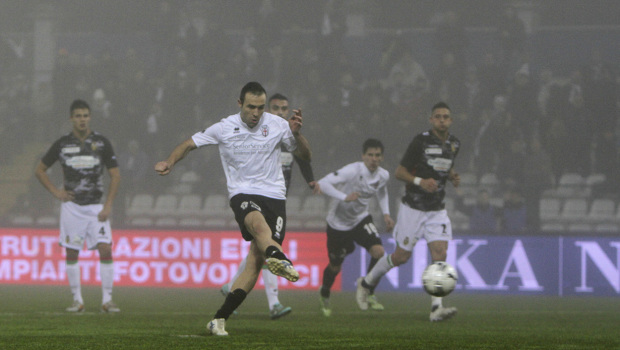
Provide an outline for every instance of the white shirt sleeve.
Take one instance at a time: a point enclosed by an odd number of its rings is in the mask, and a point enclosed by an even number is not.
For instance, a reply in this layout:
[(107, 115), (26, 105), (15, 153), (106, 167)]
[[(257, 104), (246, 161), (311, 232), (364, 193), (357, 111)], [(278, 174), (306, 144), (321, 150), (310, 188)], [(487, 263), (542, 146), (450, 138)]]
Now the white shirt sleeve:
[(282, 140), (282, 143), (287, 151), (292, 152), (297, 148), (297, 142), (290, 128), (290, 126), (287, 121), (279, 117), (276, 118), (281, 119), (285, 123), (284, 127), (283, 125), (284, 133)]
[(378, 190), (376, 195), (378, 200), (378, 203), (381, 209), (383, 214), (390, 214), (389, 207), (389, 199), (388, 195), (387, 186), (383, 186)]
[(222, 132), (222, 126), (221, 121), (212, 125), (203, 131), (198, 132), (193, 135), (192, 138), (197, 147), (201, 147), (207, 145), (218, 144), (220, 140), (220, 136)]
[(340, 185), (349, 181), (354, 175), (355, 177), (355, 172), (352, 166), (349, 165), (342, 168), (335, 172), (329, 174), (319, 180), (319, 184), (322, 192), (331, 197), (335, 198), (339, 200), (344, 201), (347, 196), (347, 194), (337, 189), (336, 186)]

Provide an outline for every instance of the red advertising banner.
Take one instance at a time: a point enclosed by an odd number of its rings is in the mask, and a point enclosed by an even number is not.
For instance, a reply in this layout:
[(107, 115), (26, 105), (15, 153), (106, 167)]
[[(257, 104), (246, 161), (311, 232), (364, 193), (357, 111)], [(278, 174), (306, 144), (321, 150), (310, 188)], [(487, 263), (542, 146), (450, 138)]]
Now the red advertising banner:
[[(237, 270), (238, 265), (249, 249), (249, 243), (242, 239), (240, 233), (233, 231), (162, 231), (140, 230), (115, 230), (113, 234), (114, 241), (113, 250), (116, 286), (135, 286), (201, 288), (218, 288), (230, 280)], [(65, 250), (58, 245), (58, 231), (46, 229), (12, 228), (2, 228), (0, 232), (0, 284), (65, 284)], [(292, 284), (283, 278), (279, 279), (279, 289), (302, 289), (317, 290), (322, 283), (322, 272), (328, 262), (326, 250), (326, 236), (322, 233), (311, 233), (287, 232), (283, 248), (300, 274), (300, 280)], [(98, 251), (81, 251), (79, 261), (83, 285), (100, 285)], [(341, 290), (341, 283), (339, 277), (332, 290)], [(263, 288), (263, 281), (260, 277), (256, 288)]]

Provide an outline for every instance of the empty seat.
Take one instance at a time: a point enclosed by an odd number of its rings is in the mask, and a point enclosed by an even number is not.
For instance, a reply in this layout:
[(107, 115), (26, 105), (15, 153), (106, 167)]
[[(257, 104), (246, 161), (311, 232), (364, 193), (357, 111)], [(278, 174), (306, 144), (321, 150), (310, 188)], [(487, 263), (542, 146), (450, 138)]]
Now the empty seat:
[(154, 204), (154, 199), (153, 195), (149, 194), (138, 194), (133, 197), (127, 210), (126, 215), (130, 217), (134, 217), (144, 215), (150, 215)]
[(543, 223), (541, 226), (541, 231), (544, 232), (561, 232), (566, 230), (565, 225), (564, 225), (560, 223), (557, 222), (553, 223)]
[(573, 233), (577, 232), (582, 233), (591, 233), (592, 229), (592, 226), (588, 224), (584, 223), (573, 223), (569, 224), (567, 229), (568, 231)]
[(616, 224), (610, 223), (601, 223), (596, 225), (595, 224), (594, 230), (595, 232), (604, 233), (620, 233), (620, 226)]
[(12, 218), (11, 221), (12, 224), (18, 226), (26, 226), (34, 224), (35, 221), (33, 217), (29, 215), (17, 215)]
[(565, 173), (560, 176), (556, 190), (556, 194), (561, 197), (566, 197), (585, 196), (589, 194), (590, 188), (586, 186), (585, 178), (581, 175), (576, 173)]
[(588, 211), (588, 204), (586, 200), (582, 198), (571, 198), (566, 200), (562, 209), (560, 216), (561, 219), (565, 221), (574, 221), (581, 220), (585, 219)]
[(594, 222), (600, 222), (611, 221), (614, 219), (615, 209), (615, 202), (610, 199), (599, 199), (601, 198), (593, 200), (590, 210), (588, 214), (588, 220)]
[(162, 194), (157, 197), (153, 210), (153, 215), (160, 216), (171, 216), (175, 215), (177, 209), (177, 205), (178, 199), (176, 195), (172, 194)]
[(209, 217), (218, 217), (226, 215), (226, 217), (232, 215), (229, 205), (228, 199), (225, 195), (219, 194), (211, 194), (206, 197), (202, 213)]
[(601, 183), (605, 182), (606, 178), (605, 174), (598, 173), (595, 173), (588, 175), (585, 180), (586, 185), (590, 187)]
[(313, 195), (311, 196), (307, 196), (304, 201), (301, 213), (304, 217), (309, 218), (325, 218), (327, 213), (327, 209), (326, 200), (324, 196), (317, 196)]
[(177, 208), (176, 215), (180, 217), (197, 216), (201, 214), (202, 208), (202, 196), (195, 194), (185, 194), (187, 195), (182, 195)]
[(175, 218), (171, 217), (162, 217), (155, 220), (155, 226), (160, 227), (173, 227), (177, 225), (177, 221)]
[(558, 198), (542, 198), (540, 201), (540, 217), (542, 221), (556, 220), (559, 218), (561, 207), (561, 200)]
[(286, 202), (287, 220), (289, 216), (290, 217), (297, 217), (300, 215), (299, 213), (301, 209), (302, 201), (302, 197), (298, 195), (288, 195)]

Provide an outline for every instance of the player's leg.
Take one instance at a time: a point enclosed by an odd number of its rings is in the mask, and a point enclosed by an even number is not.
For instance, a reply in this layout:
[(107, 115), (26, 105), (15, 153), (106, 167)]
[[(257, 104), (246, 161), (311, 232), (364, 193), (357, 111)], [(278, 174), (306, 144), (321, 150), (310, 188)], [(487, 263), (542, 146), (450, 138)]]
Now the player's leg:
[(272, 239), (272, 231), (261, 212), (255, 211), (251, 211), (246, 217), (244, 221), (246, 227), (249, 232), (254, 238), (257, 245), (261, 252), (264, 252), (269, 270), (276, 275), (284, 277), (293, 282), (297, 281), (299, 277), (298, 273), (294, 268), (291, 262), (282, 251), (281, 245)]
[(284, 200), (279, 200), (258, 196), (239, 194), (230, 199), (231, 207), (235, 213), (236, 220), (242, 230), (242, 234), (246, 240), (253, 240), (262, 254), (266, 257), (267, 266), (272, 273), (285, 278), (293, 282), (299, 280), (299, 274), (294, 268), (291, 262), (282, 251), (281, 243), (284, 238), (286, 222), (286, 209)]
[(80, 267), (78, 262), (79, 256), (79, 250), (68, 248), (66, 248), (66, 273), (70, 288), (73, 298), (73, 304), (65, 310), (71, 312), (80, 312), (84, 311), (84, 303), (81, 292), (81, 272)]
[(396, 250), (391, 254), (384, 254), (371, 269), (365, 277), (358, 278), (356, 293), (356, 300), (360, 309), (365, 310), (369, 308), (368, 297), (373, 289), (377, 286), (381, 278), (394, 267), (403, 264), (409, 260), (414, 246), (418, 239), (420, 228), (424, 219), (423, 213), (413, 209), (401, 203), (395, 227), (394, 228), (393, 235), (397, 245)]
[(222, 306), (216, 313), (212, 321), (207, 324), (207, 331), (214, 335), (223, 336), (228, 335), (225, 329), (225, 322), (230, 316), (241, 304), (245, 299), (247, 295), (252, 289), (257, 281), (264, 258), (262, 253), (255, 242), (256, 241), (252, 241), (247, 258), (246, 266), (232, 286), (231, 291), (227, 296)]
[(65, 310), (69, 312), (81, 312), (85, 310), (84, 303), (81, 292), (81, 270), (78, 262), (80, 250), (83, 248), (88, 222), (79, 214), (80, 206), (72, 202), (65, 202), (61, 204), (60, 219), (60, 231), (59, 244), (66, 248), (66, 273), (73, 299), (72, 305)]
[[(378, 230), (374, 224), (371, 216), (369, 214), (356, 228), (354, 238), (355, 242), (367, 250), (371, 258), (367, 270), (367, 275), (373, 269), (381, 258), (384, 257), (385, 253)], [(365, 284), (364, 285), (363, 280), (359, 283), (365, 287), (369, 287), (367, 299), (368, 305), (371, 309), (380, 311), (384, 309), (383, 305), (379, 303), (374, 291), (378, 283), (373, 285)]]
[(103, 209), (103, 205), (99, 204), (83, 206), (83, 210), (90, 219), (86, 232), (86, 246), (90, 249), (97, 249), (99, 253), (99, 262), (101, 282), (102, 294), (101, 312), (120, 312), (118, 306), (113, 302), (112, 297), (114, 278), (114, 270), (112, 250), (112, 232), (109, 219), (103, 222), (98, 220), (98, 214)]
[(238, 278), (241, 273), (244, 269), (246, 265), (247, 259), (247, 255), (239, 264), (239, 265), (235, 274), (228, 283), (225, 284), (221, 287), (220, 292), (225, 296), (229, 293), (231, 289), (233, 284)]
[[(375, 244), (368, 249), (369, 254), (371, 255), (371, 259), (366, 273), (370, 273), (370, 272), (379, 260), (381, 258), (385, 255), (384, 247), (380, 244)], [(384, 310), (384, 306), (379, 302), (374, 292), (376, 285), (370, 286), (369, 291), (369, 295), (367, 299), (370, 309), (377, 310), (379, 311)]]
[[(451, 223), (445, 210), (432, 213), (425, 227), (425, 237), (428, 243), (428, 247), (431, 255), (432, 262), (443, 261), (445, 262), (447, 257), (448, 242), (452, 237)], [(443, 297), (431, 296), (431, 306), (430, 321), (435, 322), (445, 320), (454, 316), (457, 312), (456, 307), (443, 307)]]
[(97, 246), (100, 258), (100, 272), (102, 291), (102, 301), (101, 312), (120, 312), (119, 307), (113, 302), (112, 297), (114, 278), (114, 269), (112, 253), (111, 244), (107, 243), (99, 243)]
[(329, 263), (325, 268), (323, 272), (322, 284), (319, 290), (320, 295), (319, 299), (322, 313), (327, 317), (331, 316), (332, 311), (330, 303), (330, 299), (331, 289), (337, 276), (341, 270), (341, 266), (346, 256), (354, 251), (355, 247), (353, 238), (355, 230), (345, 231), (336, 230), (327, 224), (326, 234), (327, 238), (327, 250)]
[(286, 307), (281, 304), (278, 297), (278, 277), (269, 271), (267, 267), (263, 264), (262, 272), (262, 276), (264, 284), (269, 307), (270, 319), (275, 320), (292, 312), (292, 308), (287, 306)]

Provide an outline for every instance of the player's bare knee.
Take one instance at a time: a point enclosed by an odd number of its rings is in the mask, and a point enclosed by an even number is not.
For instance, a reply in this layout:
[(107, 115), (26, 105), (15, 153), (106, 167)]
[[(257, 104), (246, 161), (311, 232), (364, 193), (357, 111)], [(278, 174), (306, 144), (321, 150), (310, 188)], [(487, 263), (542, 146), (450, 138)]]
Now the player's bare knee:
[(372, 258), (377, 259), (378, 259), (384, 256), (385, 255), (385, 251), (382, 245), (375, 245), (370, 248), (369, 252)]

